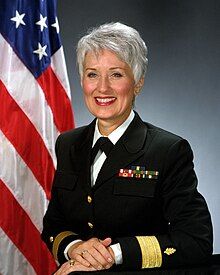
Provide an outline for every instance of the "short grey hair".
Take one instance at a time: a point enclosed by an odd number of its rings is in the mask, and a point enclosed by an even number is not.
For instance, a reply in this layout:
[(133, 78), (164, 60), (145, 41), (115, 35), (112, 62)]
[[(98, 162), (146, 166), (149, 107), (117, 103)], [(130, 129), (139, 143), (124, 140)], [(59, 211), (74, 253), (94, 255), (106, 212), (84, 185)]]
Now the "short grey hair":
[(147, 56), (147, 48), (143, 40), (137, 30), (124, 24), (118, 22), (116, 23), (108, 23), (100, 26), (91, 30), (84, 36), (79, 40), (77, 47), (77, 61), (78, 65), (79, 73), (82, 79), (83, 71), (83, 66), (85, 58), (87, 52), (92, 51), (98, 54), (100, 50), (106, 49), (111, 51), (115, 53), (120, 59), (128, 64), (131, 68), (133, 72), (135, 83), (138, 83), (139, 80), (145, 76), (147, 68), (148, 61)]

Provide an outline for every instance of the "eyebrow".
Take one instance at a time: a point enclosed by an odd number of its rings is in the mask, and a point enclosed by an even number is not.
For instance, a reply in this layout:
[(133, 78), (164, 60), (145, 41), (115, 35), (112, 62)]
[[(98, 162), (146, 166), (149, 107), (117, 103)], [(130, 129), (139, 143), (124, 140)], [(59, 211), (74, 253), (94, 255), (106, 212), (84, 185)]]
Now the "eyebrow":
[[(125, 70), (123, 69), (125, 68), (119, 67), (112, 67), (108, 69), (112, 70), (119, 69)], [(89, 70), (98, 70), (95, 68), (89, 68), (91, 67), (85, 69), (86, 71)]]

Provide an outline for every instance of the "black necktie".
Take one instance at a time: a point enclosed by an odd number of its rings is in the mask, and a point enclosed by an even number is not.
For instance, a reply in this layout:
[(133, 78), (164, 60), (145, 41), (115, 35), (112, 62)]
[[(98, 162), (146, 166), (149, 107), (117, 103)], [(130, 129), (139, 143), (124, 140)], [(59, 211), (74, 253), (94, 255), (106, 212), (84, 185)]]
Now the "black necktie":
[(104, 137), (100, 137), (96, 142), (93, 148), (92, 147), (91, 158), (91, 163), (93, 163), (96, 156), (99, 150), (99, 149), (105, 153), (107, 157), (108, 157), (108, 156), (114, 145), (113, 144), (109, 139), (110, 138)]

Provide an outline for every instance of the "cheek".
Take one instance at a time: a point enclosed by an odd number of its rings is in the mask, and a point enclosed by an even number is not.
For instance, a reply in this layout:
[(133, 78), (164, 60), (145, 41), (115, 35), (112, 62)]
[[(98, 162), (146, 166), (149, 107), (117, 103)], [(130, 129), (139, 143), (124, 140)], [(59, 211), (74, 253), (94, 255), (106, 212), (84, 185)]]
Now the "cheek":
[(83, 81), (82, 86), (83, 92), (85, 96), (89, 96), (91, 94), (93, 90), (93, 86), (91, 84), (84, 82)]
[(122, 99), (127, 99), (127, 101), (132, 101), (133, 99), (134, 93), (134, 89), (133, 85), (130, 84), (132, 83), (128, 83), (125, 85), (120, 86), (122, 87), (118, 86), (117, 88), (118, 94)]

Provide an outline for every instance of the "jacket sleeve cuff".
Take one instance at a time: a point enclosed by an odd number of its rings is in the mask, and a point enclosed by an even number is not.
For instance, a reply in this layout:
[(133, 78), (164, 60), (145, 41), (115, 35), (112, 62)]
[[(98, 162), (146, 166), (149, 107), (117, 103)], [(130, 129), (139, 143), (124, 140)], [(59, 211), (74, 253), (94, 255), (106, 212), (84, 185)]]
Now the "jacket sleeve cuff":
[(110, 246), (113, 251), (115, 258), (115, 264), (117, 265), (122, 264), (123, 261), (122, 256), (122, 252), (121, 248), (120, 243), (115, 243), (117, 244), (110, 245)]
[(117, 269), (120, 270), (134, 270), (141, 269), (141, 250), (138, 242), (136, 238), (134, 237), (120, 237), (116, 239), (115, 238), (114, 243), (119, 243), (121, 248), (122, 254), (123, 263), (119, 265), (117, 265)]
[(69, 231), (64, 231), (60, 233), (55, 237), (55, 238), (52, 245), (52, 253), (56, 261), (57, 261), (60, 263), (62, 263), (66, 261), (66, 259), (64, 255), (64, 251), (68, 244), (76, 239), (80, 238), (78, 236), (78, 235), (73, 232)]
[(71, 246), (77, 243), (83, 241), (80, 239), (76, 239), (78, 240), (75, 240), (69, 243), (66, 247), (64, 251), (64, 255), (66, 259), (66, 260), (70, 260), (70, 257), (68, 255), (68, 251)]
[(160, 245), (156, 237), (154, 236), (136, 236), (136, 238), (139, 244), (141, 250), (142, 260), (142, 268), (150, 268), (161, 267), (162, 263), (162, 255)]

